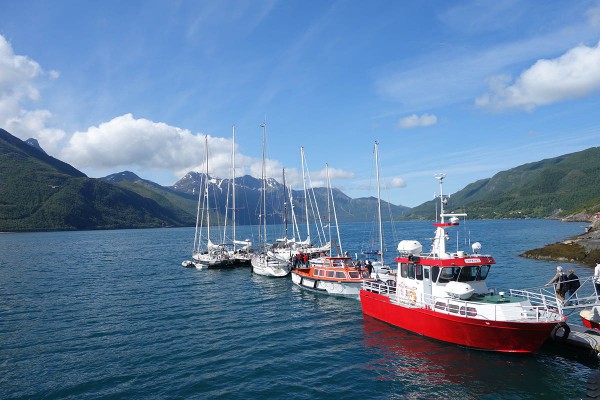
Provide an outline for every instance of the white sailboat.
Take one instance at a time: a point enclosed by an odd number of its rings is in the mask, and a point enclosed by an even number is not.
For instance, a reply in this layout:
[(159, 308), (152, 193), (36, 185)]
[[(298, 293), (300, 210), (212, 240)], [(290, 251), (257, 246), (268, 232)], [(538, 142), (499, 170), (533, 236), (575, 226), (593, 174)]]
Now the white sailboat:
[(379, 239), (379, 251), (375, 255), (375, 260), (369, 260), (373, 267), (371, 275), (372, 278), (379, 279), (385, 281), (395, 279), (396, 271), (388, 265), (385, 265), (384, 251), (383, 230), (382, 220), (381, 203), (380, 176), (380, 171), (378, 153), (378, 143), (376, 140), (374, 148), (374, 152), (376, 168), (377, 194), (378, 227)]
[[(192, 252), (192, 260), (187, 260), (182, 262), (183, 267), (194, 267), (198, 269), (211, 268), (225, 268), (234, 266), (234, 260), (223, 244), (214, 244), (211, 239), (211, 235), (209, 191), (209, 173), (208, 140), (205, 135), (205, 146), (206, 156), (205, 160), (206, 168), (206, 173), (204, 179), (201, 179), (199, 193), (195, 234), (193, 251)], [(204, 223), (206, 220), (206, 225), (204, 230)]]
[[(230, 256), (234, 259), (234, 263), (238, 265), (250, 265), (251, 258), (253, 250), (251, 240), (237, 240), (236, 235), (236, 186), (235, 182), (236, 178), (235, 167), (236, 167), (235, 160), (235, 125), (232, 129), (232, 182), (231, 186), (232, 190), (232, 236), (230, 246)], [(225, 241), (227, 229), (225, 225), (223, 236)]]
[(259, 217), (259, 239), (261, 250), (259, 253), (254, 254), (251, 260), (252, 269), (254, 273), (265, 276), (280, 277), (287, 276), (291, 270), (291, 262), (287, 259), (277, 256), (269, 247), (267, 243), (266, 214), (266, 189), (265, 160), (266, 156), (265, 152), (266, 142), (266, 125), (264, 122), (261, 126), (263, 130), (262, 186), (261, 191), (261, 207)]

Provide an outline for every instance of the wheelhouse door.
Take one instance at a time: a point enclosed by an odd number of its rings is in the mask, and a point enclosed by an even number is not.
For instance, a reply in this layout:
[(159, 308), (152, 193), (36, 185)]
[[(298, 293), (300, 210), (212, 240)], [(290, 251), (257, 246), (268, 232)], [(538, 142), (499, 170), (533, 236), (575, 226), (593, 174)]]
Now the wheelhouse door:
[(430, 266), (423, 266), (423, 300), (425, 304), (431, 304), (432, 302), (432, 277), (431, 273)]

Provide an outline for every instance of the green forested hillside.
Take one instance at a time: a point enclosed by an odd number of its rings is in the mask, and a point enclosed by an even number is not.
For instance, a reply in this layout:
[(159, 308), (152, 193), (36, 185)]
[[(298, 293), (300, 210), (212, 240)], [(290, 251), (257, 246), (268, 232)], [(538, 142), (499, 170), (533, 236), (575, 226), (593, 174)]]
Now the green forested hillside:
[(176, 191), (158, 184), (141, 178), (131, 172), (127, 171), (110, 175), (101, 179), (104, 181), (134, 192), (145, 198), (151, 199), (163, 207), (171, 209), (176, 213), (182, 213), (181, 218), (188, 219), (191, 217), (195, 218), (198, 199), (197, 195), (192, 195)]
[[(583, 151), (527, 164), (496, 174), (491, 178), (478, 181), (468, 185), (463, 189), (451, 195), (449, 207), (454, 210), (466, 210), (472, 218), (519, 218), (524, 217), (539, 218), (568, 215), (600, 204), (600, 147), (595, 147)], [(431, 218), (435, 211), (435, 205), (430, 201), (413, 209), (408, 218)]]
[(85, 229), (134, 228), (191, 224), (195, 218), (180, 210), (161, 206), (157, 202), (136, 193), (96, 179), (87, 178), (85, 174), (14, 137), (0, 128), (0, 231), (62, 230)]

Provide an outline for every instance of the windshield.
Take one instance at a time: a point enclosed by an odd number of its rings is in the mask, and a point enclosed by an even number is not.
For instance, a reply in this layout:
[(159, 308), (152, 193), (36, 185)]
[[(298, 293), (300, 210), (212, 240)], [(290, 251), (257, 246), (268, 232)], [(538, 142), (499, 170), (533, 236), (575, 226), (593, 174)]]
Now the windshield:
[(485, 265), (481, 266), (451, 267), (443, 267), (440, 272), (440, 267), (432, 267), (432, 274), (435, 282), (435, 277), (439, 276), (437, 281), (440, 283), (446, 283), (450, 281), (468, 282), (473, 281), (481, 281), (486, 279), (490, 269), (491, 265)]

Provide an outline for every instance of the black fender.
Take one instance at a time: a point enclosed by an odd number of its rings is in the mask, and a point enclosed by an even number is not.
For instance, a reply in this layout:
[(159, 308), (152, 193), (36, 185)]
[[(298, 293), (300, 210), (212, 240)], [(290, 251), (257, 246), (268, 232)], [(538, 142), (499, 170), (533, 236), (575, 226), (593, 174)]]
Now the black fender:
[(559, 342), (563, 342), (567, 339), (569, 335), (571, 330), (567, 323), (563, 322), (559, 322), (552, 330), (550, 335), (553, 340)]

